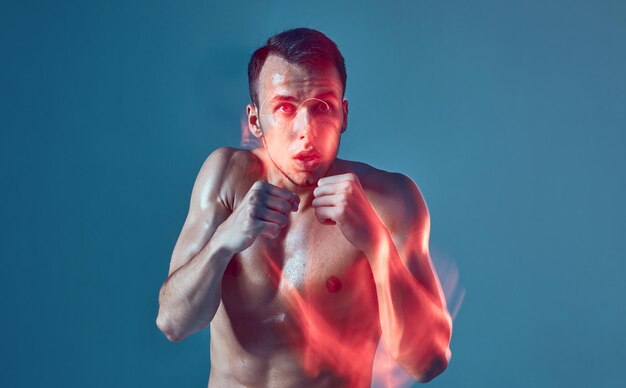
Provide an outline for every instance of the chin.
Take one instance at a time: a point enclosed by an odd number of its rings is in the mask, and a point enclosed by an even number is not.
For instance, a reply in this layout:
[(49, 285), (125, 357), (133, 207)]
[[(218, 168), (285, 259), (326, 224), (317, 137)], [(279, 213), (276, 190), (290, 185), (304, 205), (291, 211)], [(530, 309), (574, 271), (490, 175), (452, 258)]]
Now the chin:
[(289, 181), (296, 185), (304, 187), (309, 187), (316, 186), (319, 179), (325, 176), (327, 170), (329, 166), (325, 164), (321, 164), (312, 170), (303, 170), (295, 166), (290, 166), (286, 168), (281, 168), (281, 166), (277, 165), (276, 166)]
[(288, 177), (292, 182), (297, 185), (306, 187), (307, 186), (315, 186), (319, 179), (318, 174), (311, 172), (297, 172)]
[(305, 187), (312, 186), (316, 186), (319, 179), (325, 176), (326, 169), (325, 166), (320, 165), (315, 169), (311, 171), (304, 171), (299, 169), (295, 169), (291, 170), (287, 177), (296, 185)]

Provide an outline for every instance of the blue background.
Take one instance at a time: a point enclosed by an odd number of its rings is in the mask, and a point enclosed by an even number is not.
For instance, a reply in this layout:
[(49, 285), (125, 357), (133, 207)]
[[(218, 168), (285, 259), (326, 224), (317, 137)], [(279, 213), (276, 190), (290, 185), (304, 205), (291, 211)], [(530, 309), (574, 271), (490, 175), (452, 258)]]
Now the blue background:
[(240, 122), (248, 99), (246, 67), (251, 52), (273, 34), (287, 28), (305, 26), (320, 29), (336, 41), (347, 60), (350, 125), (342, 140), (340, 156), (406, 174), (417, 182), (429, 206), (432, 219), (431, 247), (434, 259), (457, 263), (465, 298), (456, 318), (452, 343), (453, 358), (447, 371), (429, 385), (436, 387), (615, 387), (620, 385), (626, 353), (625, 228), (626, 4), (622, 1), (477, 1), (337, 2), (245, 2), (231, 3), (143, 1), (89, 2), (2, 2), (0, 13), (1, 200), (2, 230), (0, 287), (2, 369), (1, 387), (205, 387), (209, 371), (208, 329), (178, 343), (169, 343), (155, 326), (158, 290), (167, 274), (170, 255), (185, 218), (194, 178), (207, 155), (221, 145), (239, 146)]

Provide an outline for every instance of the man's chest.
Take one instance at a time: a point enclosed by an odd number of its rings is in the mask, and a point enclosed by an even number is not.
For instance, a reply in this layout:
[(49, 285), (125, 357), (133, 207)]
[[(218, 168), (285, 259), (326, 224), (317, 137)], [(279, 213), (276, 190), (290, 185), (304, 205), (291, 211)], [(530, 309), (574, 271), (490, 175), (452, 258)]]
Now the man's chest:
[(365, 256), (347, 241), (337, 225), (322, 225), (316, 219), (314, 209), (310, 208), (304, 211), (292, 214), (289, 224), (277, 239), (258, 238), (248, 249), (234, 256), (224, 275), (222, 288), (224, 305), (231, 313), (259, 320), (270, 320), (301, 313), (303, 309), (308, 309), (331, 321), (342, 321), (349, 315), (371, 314), (376, 300), (375, 288), (368, 261)]

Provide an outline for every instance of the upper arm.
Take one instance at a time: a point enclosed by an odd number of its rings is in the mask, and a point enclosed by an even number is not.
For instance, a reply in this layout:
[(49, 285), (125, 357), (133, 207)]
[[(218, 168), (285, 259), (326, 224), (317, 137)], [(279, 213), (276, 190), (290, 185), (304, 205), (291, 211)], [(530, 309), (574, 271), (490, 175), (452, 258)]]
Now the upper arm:
[[(391, 181), (389, 187), (395, 188), (391, 204), (391, 211), (393, 222), (388, 227), (393, 241), (402, 260), (411, 273), (432, 296), (440, 301), (441, 305), (445, 307), (445, 299), (429, 254), (430, 216), (426, 203), (417, 185), (409, 178), (401, 174), (392, 174), (388, 177)], [(403, 206), (398, 206), (399, 202)]]
[(217, 228), (231, 213), (226, 204), (225, 193), (227, 188), (225, 187), (228, 176), (229, 161), (235, 150), (231, 148), (222, 147), (211, 153), (204, 162), (196, 178), (191, 195), (188, 214), (172, 254), (168, 277), (193, 258), (206, 244), (212, 236)]

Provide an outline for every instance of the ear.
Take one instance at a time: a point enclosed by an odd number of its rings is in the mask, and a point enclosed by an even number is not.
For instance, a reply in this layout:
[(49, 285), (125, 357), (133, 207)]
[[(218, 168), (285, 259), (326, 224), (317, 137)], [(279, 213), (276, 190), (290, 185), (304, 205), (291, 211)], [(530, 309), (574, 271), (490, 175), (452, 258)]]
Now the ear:
[(256, 105), (248, 104), (246, 108), (248, 127), (250, 131), (255, 137), (260, 138), (263, 136), (262, 129), (261, 131), (259, 120), (258, 111)]
[(341, 133), (344, 133), (347, 128), (348, 120), (348, 100), (346, 99), (344, 99), (342, 103), (343, 116), (343, 120), (341, 129)]

